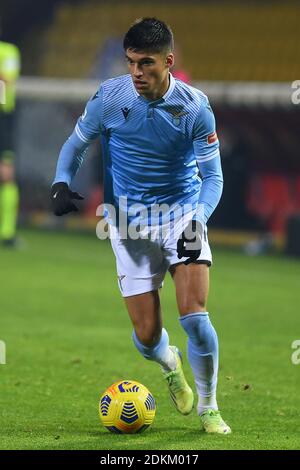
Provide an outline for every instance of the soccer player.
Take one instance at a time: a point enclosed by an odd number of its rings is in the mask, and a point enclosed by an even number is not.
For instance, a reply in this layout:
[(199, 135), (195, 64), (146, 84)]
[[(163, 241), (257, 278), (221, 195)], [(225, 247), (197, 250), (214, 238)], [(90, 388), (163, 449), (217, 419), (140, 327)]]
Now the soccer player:
[(18, 48), (12, 44), (0, 41), (0, 80), (2, 83), (4, 91), (4, 103), (0, 103), (0, 240), (3, 245), (9, 247), (15, 246), (15, 241), (19, 196), (17, 185), (15, 181), (14, 160), (14, 145), (13, 141), (14, 123), (14, 114), (16, 102), (16, 96), (15, 85), (20, 72), (20, 54)]
[[(145, 18), (136, 21), (126, 33), (123, 44), (130, 74), (105, 81), (89, 101), (72, 134), (63, 146), (59, 156), (55, 178), (51, 193), (54, 213), (59, 216), (78, 209), (73, 201), (82, 197), (70, 189), (70, 184), (80, 165), (91, 141), (101, 135), (104, 160), (104, 200), (118, 211), (119, 217), (114, 221), (110, 210), (105, 211), (110, 228), (111, 243), (116, 258), (119, 286), (134, 328), (133, 339), (135, 346), (145, 358), (159, 363), (169, 388), (170, 396), (179, 412), (189, 414), (193, 407), (193, 393), (184, 376), (180, 351), (174, 346), (170, 346), (168, 332), (163, 328), (159, 293), (166, 271), (170, 272), (175, 284), (180, 323), (188, 336), (188, 359), (193, 372), (198, 396), (198, 411), (203, 429), (209, 433), (230, 434), (230, 428), (223, 420), (218, 409), (216, 394), (218, 367), (218, 339), (206, 308), (209, 282), (209, 267), (212, 261), (207, 235), (206, 223), (219, 201), (223, 184), (218, 141), (213, 113), (206, 96), (200, 91), (174, 78), (169, 71), (174, 63), (172, 30), (163, 22), (154, 18)], [(121, 219), (124, 212), (132, 227), (143, 226), (140, 237), (122, 235)], [(179, 217), (173, 214), (181, 207), (189, 208)], [(157, 206), (171, 208), (164, 211), (151, 210)], [(147, 213), (135, 209), (142, 205), (147, 208)], [(168, 217), (170, 229), (163, 232)], [(150, 219), (150, 232), (144, 223)]]

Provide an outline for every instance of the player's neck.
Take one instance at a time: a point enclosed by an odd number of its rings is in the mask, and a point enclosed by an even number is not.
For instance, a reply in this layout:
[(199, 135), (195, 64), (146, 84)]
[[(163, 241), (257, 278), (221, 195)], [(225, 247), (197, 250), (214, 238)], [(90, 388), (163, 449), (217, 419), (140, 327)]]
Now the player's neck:
[(156, 89), (152, 92), (148, 94), (146, 93), (141, 95), (145, 98), (150, 101), (154, 101), (159, 99), (163, 97), (166, 93), (169, 88), (170, 84), (170, 77), (169, 73), (166, 77), (166, 78), (162, 83), (159, 88)]

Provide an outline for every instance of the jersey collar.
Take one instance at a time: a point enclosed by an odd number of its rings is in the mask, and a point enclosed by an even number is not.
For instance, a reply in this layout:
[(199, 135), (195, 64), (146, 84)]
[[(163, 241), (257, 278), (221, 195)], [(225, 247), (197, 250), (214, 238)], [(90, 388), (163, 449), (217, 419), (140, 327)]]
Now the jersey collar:
[(165, 94), (163, 95), (162, 99), (165, 101), (169, 98), (173, 91), (175, 87), (176, 82), (172, 74), (169, 71), (169, 87)]

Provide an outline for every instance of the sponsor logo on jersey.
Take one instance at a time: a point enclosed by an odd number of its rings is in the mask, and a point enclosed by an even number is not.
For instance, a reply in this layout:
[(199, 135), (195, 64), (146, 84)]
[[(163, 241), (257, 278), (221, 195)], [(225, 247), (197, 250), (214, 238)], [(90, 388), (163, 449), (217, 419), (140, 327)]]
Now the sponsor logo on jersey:
[(121, 109), (123, 114), (125, 119), (126, 119), (130, 111), (130, 109), (126, 107), (122, 108)]

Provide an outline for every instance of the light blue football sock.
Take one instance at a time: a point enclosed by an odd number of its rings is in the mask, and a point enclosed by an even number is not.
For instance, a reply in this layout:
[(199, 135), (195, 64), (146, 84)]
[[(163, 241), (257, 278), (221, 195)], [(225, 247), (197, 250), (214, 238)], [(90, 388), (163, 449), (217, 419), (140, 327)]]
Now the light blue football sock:
[(186, 315), (180, 318), (181, 324), (188, 336), (188, 359), (192, 369), (198, 395), (198, 415), (209, 409), (218, 409), (216, 398), (217, 379), (218, 369), (218, 340), (216, 332), (209, 318), (208, 312), (199, 312)]
[(143, 345), (139, 340), (134, 330), (132, 336), (134, 343), (138, 350), (146, 359), (151, 360), (157, 362), (162, 366), (164, 371), (167, 372), (176, 368), (176, 358), (173, 351), (169, 347), (169, 337), (167, 332), (163, 327), (161, 336), (159, 341), (153, 345), (149, 346)]

